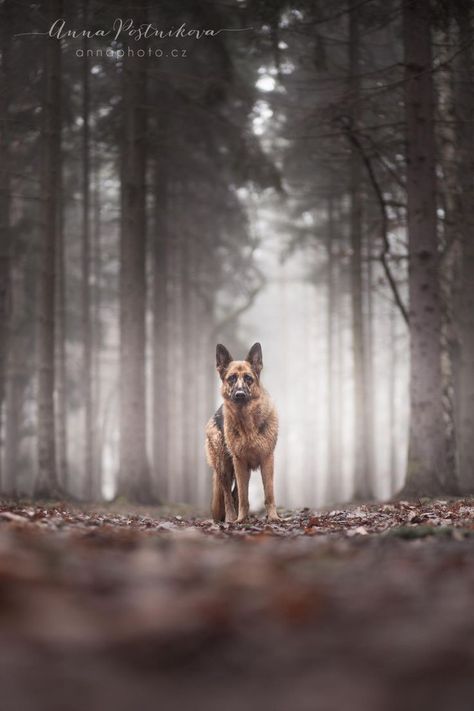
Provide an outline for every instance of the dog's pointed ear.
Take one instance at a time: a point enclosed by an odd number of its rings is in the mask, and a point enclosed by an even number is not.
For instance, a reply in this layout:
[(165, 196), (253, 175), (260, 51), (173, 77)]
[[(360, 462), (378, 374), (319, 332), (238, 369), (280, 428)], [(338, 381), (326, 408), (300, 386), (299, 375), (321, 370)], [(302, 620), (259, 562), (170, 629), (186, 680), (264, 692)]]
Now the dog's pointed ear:
[(230, 363), (233, 359), (226, 347), (221, 344), (217, 344), (216, 349), (216, 368), (222, 380), (228, 367)]
[(250, 349), (246, 359), (250, 364), (255, 373), (256, 373), (258, 377), (263, 366), (262, 351), (261, 344), (257, 342)]

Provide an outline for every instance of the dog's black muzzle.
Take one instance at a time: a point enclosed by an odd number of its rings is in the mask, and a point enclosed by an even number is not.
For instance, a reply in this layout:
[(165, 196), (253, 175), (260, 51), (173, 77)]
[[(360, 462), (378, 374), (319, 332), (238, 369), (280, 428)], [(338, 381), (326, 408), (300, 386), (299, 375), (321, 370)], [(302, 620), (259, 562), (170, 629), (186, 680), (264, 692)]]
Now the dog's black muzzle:
[(249, 398), (249, 394), (243, 389), (238, 387), (232, 395), (232, 399), (236, 402), (238, 403), (242, 403), (246, 402)]

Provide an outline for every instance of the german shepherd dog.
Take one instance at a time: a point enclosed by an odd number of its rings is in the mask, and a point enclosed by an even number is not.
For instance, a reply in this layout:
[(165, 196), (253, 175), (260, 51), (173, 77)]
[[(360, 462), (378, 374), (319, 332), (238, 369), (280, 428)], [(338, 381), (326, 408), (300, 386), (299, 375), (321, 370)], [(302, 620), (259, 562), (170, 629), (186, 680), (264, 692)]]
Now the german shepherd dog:
[(221, 521), (243, 523), (249, 515), (248, 488), (251, 470), (260, 468), (263, 482), (267, 518), (270, 522), (279, 520), (275, 505), (273, 485), (274, 463), (274, 454), (278, 433), (278, 418), (276, 410), (267, 393), (260, 384), (260, 373), (263, 366), (261, 344), (255, 343), (251, 348), (245, 360), (239, 361), (234, 360), (227, 349), (219, 343), (216, 348), (216, 367), (222, 382), (221, 393), (224, 401), (206, 427), (206, 451), (209, 464), (213, 470), (212, 514), (214, 521)]

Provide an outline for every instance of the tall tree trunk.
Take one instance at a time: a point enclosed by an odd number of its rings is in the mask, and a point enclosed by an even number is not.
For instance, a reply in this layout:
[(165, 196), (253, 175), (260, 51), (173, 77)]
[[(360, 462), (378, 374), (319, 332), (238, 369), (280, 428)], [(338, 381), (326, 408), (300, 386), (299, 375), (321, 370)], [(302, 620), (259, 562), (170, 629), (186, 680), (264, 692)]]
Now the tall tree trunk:
[(462, 489), (470, 493), (474, 492), (474, 282), (474, 134), (472, 123), (474, 112), (474, 63), (472, 13), (472, 3), (468, 0), (458, 0), (454, 5), (456, 21), (459, 33), (459, 43), (464, 49), (457, 62), (455, 75), (456, 79), (455, 107), (457, 122), (456, 131), (457, 143), (456, 148), (459, 170), (457, 183), (459, 187), (457, 211), (458, 227), (460, 231), (462, 256), (461, 263), (461, 280), (458, 303), (458, 327), (460, 346), (460, 365), (457, 380), (457, 410), (458, 414), (457, 429), (459, 475)]
[[(202, 326), (202, 316), (196, 288), (196, 283), (200, 280), (201, 257), (196, 227), (191, 215), (188, 215), (186, 220), (187, 236), (188, 271), (188, 292), (187, 296), (189, 307), (188, 325), (186, 333), (185, 369), (191, 353), (197, 369), (201, 369), (203, 365), (200, 359), (199, 337)], [(189, 501), (194, 504), (198, 502), (201, 453), (199, 446), (202, 440), (203, 423), (200, 418), (200, 408), (202, 404), (199, 389), (199, 377), (192, 378), (192, 393), (185, 404), (186, 424), (186, 429), (189, 433), (189, 438), (186, 455), (186, 461)], [(199, 185), (191, 183), (186, 201), (191, 200), (193, 192), (197, 192)]]
[(6, 369), (8, 346), (9, 303), (11, 256), (10, 210), (10, 157), (8, 132), (9, 128), (8, 118), (11, 86), (10, 73), (10, 60), (12, 31), (11, 24), (11, 0), (4, 1), (0, 18), (0, 40), (1, 44), (0, 77), (1, 81), (0, 100), (0, 487), (4, 491), (3, 470), (3, 436), (4, 428), (3, 424), (7, 416), (4, 408)]
[(195, 452), (198, 480), (197, 485), (196, 502), (200, 505), (207, 504), (210, 497), (210, 485), (211, 481), (204, 452), (203, 432), (207, 421), (213, 413), (214, 401), (209, 401), (208, 394), (211, 384), (216, 385), (215, 372), (209, 372), (209, 363), (214, 367), (213, 348), (209, 344), (209, 335), (212, 330), (213, 313), (211, 309), (211, 302), (204, 296), (207, 270), (207, 256), (200, 240), (194, 239), (193, 248), (195, 255), (195, 267), (193, 271), (195, 282), (195, 302), (196, 314), (193, 329), (197, 362), (197, 387), (194, 420), (194, 425), (196, 430), (195, 441)]
[[(38, 384), (38, 472), (35, 487), (36, 497), (51, 497), (58, 494), (58, 484), (56, 472), (55, 421), (54, 389), (55, 385), (55, 277), (58, 220), (58, 194), (61, 172), (61, 47), (60, 40), (45, 37), (43, 40), (45, 48), (45, 61), (44, 74), (45, 90), (42, 123), (41, 207), (41, 223), (42, 239), (39, 270), (38, 301), (37, 354)], [(62, 0), (49, 0), (46, 4), (47, 26), (49, 27), (62, 13)]]
[[(213, 291), (205, 293), (204, 304), (204, 310), (202, 334), (203, 368), (202, 372), (203, 384), (203, 401), (204, 407), (203, 428), (208, 420), (214, 413), (216, 409), (217, 397), (217, 382), (214, 357), (216, 344), (216, 321), (215, 296)], [(202, 502), (210, 502), (211, 496), (211, 478), (209, 470), (206, 463), (205, 473), (206, 477), (202, 489)]]
[(24, 373), (18, 372), (19, 367), (18, 361), (8, 369), (8, 379), (6, 385), (6, 405), (10, 410), (6, 419), (5, 426), (5, 444), (4, 477), (2, 488), (4, 495), (9, 496), (15, 496), (19, 493), (18, 488), (19, 448), (20, 443), (21, 423), (23, 404), (24, 387), (23, 385)]
[(168, 452), (170, 431), (169, 424), (168, 388), (169, 384), (168, 358), (169, 270), (168, 202), (168, 187), (165, 171), (165, 161), (156, 158), (154, 168), (154, 212), (155, 218), (153, 248), (153, 462), (155, 483), (161, 498), (166, 501), (168, 497)]
[(409, 250), (410, 346), (410, 428), (407, 476), (403, 494), (407, 496), (451, 493), (456, 490), (454, 479), (448, 470), (446, 435), (443, 419), (441, 361), (441, 321), (438, 264), (436, 182), (435, 166), (434, 107), (431, 36), (431, 9), (429, 0), (403, 0), (403, 25), (405, 73), (405, 109), (406, 115), (408, 228)]
[(338, 438), (339, 429), (336, 420), (336, 415), (338, 403), (336, 398), (338, 374), (336, 374), (335, 329), (338, 328), (336, 303), (337, 302), (335, 268), (335, 243), (336, 235), (334, 227), (334, 198), (329, 196), (327, 206), (327, 241), (326, 245), (327, 259), (327, 331), (326, 335), (327, 347), (327, 425), (329, 430), (328, 435), (328, 458), (327, 473), (328, 477), (327, 494), (327, 500), (332, 503), (341, 499), (341, 473), (338, 464), (337, 450), (340, 445)]
[(169, 469), (172, 479), (170, 485), (170, 493), (173, 500), (183, 502), (184, 498), (183, 442), (184, 436), (182, 396), (184, 388), (183, 375), (184, 377), (182, 344), (183, 340), (183, 281), (182, 276), (184, 263), (183, 259), (182, 208), (182, 185), (180, 181), (175, 181), (173, 185), (170, 204), (170, 222), (172, 226), (172, 246), (170, 255), (171, 271), (171, 288), (170, 331), (169, 352), (171, 359), (169, 364), (171, 377), (169, 379), (170, 388), (169, 401)]
[(102, 238), (101, 215), (101, 195), (100, 186), (101, 182), (100, 159), (96, 153), (94, 164), (93, 220), (93, 280), (94, 284), (91, 319), (92, 333), (92, 349), (93, 395), (92, 399), (93, 411), (93, 421), (94, 433), (92, 442), (94, 449), (92, 460), (93, 464), (93, 500), (102, 500), (102, 464), (103, 432), (101, 416), (102, 392), (101, 352), (102, 334), (101, 311), (102, 267)]
[[(439, 226), (440, 257), (439, 274), (441, 313), (441, 356), (443, 383), (443, 400), (448, 456), (448, 466), (458, 471), (458, 448), (456, 440), (459, 420), (457, 389), (459, 383), (460, 359), (459, 335), (456, 331), (456, 307), (458, 303), (458, 287), (462, 286), (460, 276), (460, 255), (461, 251), (460, 226), (461, 208), (459, 202), (460, 186), (464, 181), (464, 176), (459, 180), (460, 176), (456, 169), (457, 147), (456, 142), (458, 131), (455, 123), (452, 119), (455, 112), (455, 85), (452, 65), (449, 61), (456, 35), (453, 23), (447, 23), (445, 30), (436, 34), (444, 46), (439, 51), (439, 61), (442, 67), (437, 74), (436, 91), (438, 98), (437, 116), (440, 122), (438, 133), (439, 148), (437, 158), (443, 177), (443, 183), (439, 190), (441, 203), (445, 214), (442, 222)], [(459, 58), (464, 63), (463, 52)]]
[[(85, 499), (90, 501), (93, 497), (94, 464), (92, 380), (92, 342), (90, 288), (90, 144), (89, 136), (90, 112), (90, 64), (87, 55), (89, 40), (84, 36), (83, 41), (84, 56), (82, 60), (82, 117), (83, 121), (82, 132), (82, 279), (82, 327), (83, 349), (83, 375), (82, 380), (84, 412), (84, 471), (83, 494)], [(88, 11), (88, 0), (83, 0), (83, 6), (84, 26), (87, 27)]]
[(397, 318), (396, 304), (389, 303), (389, 367), (388, 371), (389, 385), (389, 465), (390, 487), (390, 496), (396, 491), (397, 485), (398, 458), (397, 455), (397, 407), (396, 398), (397, 394), (396, 387), (398, 371), (397, 354)]
[[(279, 317), (279, 329), (281, 334), (282, 350), (282, 368), (280, 377), (282, 401), (288, 401), (290, 387), (288, 373), (288, 365), (290, 361), (289, 334), (288, 295), (288, 288), (287, 271), (281, 263), (278, 276), (280, 285), (278, 309)], [(279, 492), (278, 498), (283, 506), (290, 506), (291, 492), (288, 471), (288, 465), (291, 460), (290, 456), (289, 447), (290, 443), (287, 428), (279, 435), (279, 471), (283, 473), (279, 478), (277, 477)]]
[(16, 258), (12, 263), (10, 275), (10, 316), (9, 321), (8, 344), (7, 373), (5, 399), (5, 442), (4, 475), (2, 483), (2, 492), (10, 497), (18, 494), (18, 471), (21, 422), (25, 385), (27, 378), (25, 373), (24, 354), (25, 350), (24, 337), (24, 328), (22, 328), (21, 320), (25, 306), (24, 264), (18, 264)]
[(145, 253), (146, 235), (146, 199), (147, 129), (147, 61), (146, 57), (129, 57), (126, 52), (123, 71), (123, 96), (124, 140), (121, 172), (122, 194), (121, 247), (120, 313), (120, 471), (117, 495), (148, 504), (153, 499), (146, 447), (145, 343), (146, 339), (145, 317), (146, 297)]
[(181, 379), (183, 386), (181, 390), (180, 417), (183, 427), (181, 463), (183, 488), (182, 499), (185, 503), (193, 503), (195, 482), (193, 475), (193, 453), (192, 449), (193, 435), (193, 429), (196, 424), (190, 417), (193, 407), (193, 403), (196, 397), (195, 388), (196, 380), (192, 378), (192, 383), (188, 384), (188, 371), (191, 355), (194, 351), (194, 344), (191, 339), (192, 317), (191, 313), (192, 303), (191, 293), (192, 255), (189, 234), (189, 224), (185, 217), (184, 208), (188, 200), (188, 186), (185, 182), (180, 198), (181, 204), (180, 216), (181, 250), (182, 251), (180, 276), (182, 296), (182, 307), (180, 337)]
[(367, 476), (369, 483), (371, 496), (375, 495), (374, 487), (375, 479), (374, 473), (376, 464), (375, 432), (376, 396), (375, 360), (376, 354), (375, 349), (374, 296), (373, 292), (374, 280), (374, 263), (372, 257), (372, 244), (373, 238), (369, 228), (367, 227), (365, 243), (366, 252), (365, 257), (366, 262), (365, 279), (365, 301), (366, 305), (365, 330), (365, 387), (364, 391), (367, 402), (365, 408), (365, 430), (367, 465)]
[[(334, 302), (335, 328), (333, 358), (334, 358), (332, 395), (334, 402), (333, 411), (332, 436), (334, 446), (332, 460), (333, 466), (338, 482), (336, 497), (340, 502), (343, 498), (343, 437), (344, 433), (343, 426), (343, 414), (346, 408), (344, 386), (345, 373), (344, 352), (343, 348), (344, 340), (343, 336), (346, 328), (346, 319), (350, 318), (350, 313), (346, 315), (345, 310), (345, 300), (343, 295), (349, 291), (348, 278), (348, 273), (341, 259), (341, 254), (345, 248), (348, 252), (348, 247), (340, 237), (336, 221), (334, 228), (333, 250), (336, 257), (334, 267)], [(340, 204), (333, 218), (340, 219)]]
[(67, 492), (69, 488), (69, 476), (67, 447), (68, 443), (67, 410), (67, 373), (66, 350), (66, 292), (65, 236), (64, 225), (65, 212), (64, 191), (61, 183), (58, 195), (59, 208), (59, 220), (57, 240), (56, 269), (55, 317), (56, 321), (55, 335), (56, 363), (56, 422), (58, 479), (63, 490)]
[(180, 299), (179, 278), (180, 271), (177, 220), (177, 204), (179, 192), (179, 185), (177, 181), (172, 181), (168, 187), (168, 239), (169, 243), (168, 258), (169, 293), (168, 306), (166, 314), (167, 350), (167, 374), (168, 372), (166, 401), (168, 407), (166, 415), (167, 419), (167, 488), (170, 499), (175, 501), (179, 499), (181, 488), (179, 477), (178, 446), (177, 442), (180, 438), (178, 427), (179, 423), (177, 408), (179, 397), (178, 386), (180, 365), (179, 354), (176, 349), (179, 338)]
[[(371, 484), (367, 425), (368, 421), (367, 362), (366, 344), (364, 330), (363, 288), (362, 235), (362, 195), (361, 190), (362, 168), (360, 155), (355, 146), (351, 145), (350, 164), (350, 236), (352, 257), (351, 276), (353, 330), (353, 348), (355, 423), (354, 496), (357, 499), (367, 499), (373, 495)], [(350, 0), (349, 27), (349, 54), (351, 117), (353, 129), (357, 130), (360, 94), (360, 42), (357, 11), (355, 0)]]

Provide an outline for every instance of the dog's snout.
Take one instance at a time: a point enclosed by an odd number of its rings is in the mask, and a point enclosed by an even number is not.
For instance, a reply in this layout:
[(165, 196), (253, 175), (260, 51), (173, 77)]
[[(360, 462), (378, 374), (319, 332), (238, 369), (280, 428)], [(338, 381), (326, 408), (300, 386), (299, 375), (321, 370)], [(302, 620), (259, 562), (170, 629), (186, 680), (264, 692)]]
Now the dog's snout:
[(234, 396), (236, 400), (243, 400), (246, 398), (246, 394), (244, 390), (243, 389), (239, 389), (235, 392)]

